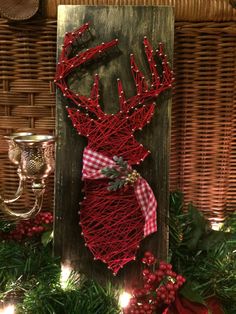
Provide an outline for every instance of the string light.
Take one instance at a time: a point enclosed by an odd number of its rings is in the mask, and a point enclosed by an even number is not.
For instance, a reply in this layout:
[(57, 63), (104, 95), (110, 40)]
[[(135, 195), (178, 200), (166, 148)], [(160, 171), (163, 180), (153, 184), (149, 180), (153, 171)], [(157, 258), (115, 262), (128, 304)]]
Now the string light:
[(62, 289), (66, 289), (68, 284), (68, 280), (70, 276), (72, 271), (71, 267), (70, 267), (67, 265), (62, 264), (61, 267), (60, 284), (62, 288)]
[(0, 314), (15, 314), (15, 306), (11, 304), (12, 305), (8, 305), (1, 310), (0, 309)]
[(129, 304), (131, 297), (132, 297), (130, 293), (126, 292), (122, 292), (119, 297), (119, 304), (121, 308), (126, 308)]
[(219, 231), (223, 225), (223, 223), (221, 222), (217, 222), (213, 221), (212, 223), (211, 221), (211, 228), (216, 231)]

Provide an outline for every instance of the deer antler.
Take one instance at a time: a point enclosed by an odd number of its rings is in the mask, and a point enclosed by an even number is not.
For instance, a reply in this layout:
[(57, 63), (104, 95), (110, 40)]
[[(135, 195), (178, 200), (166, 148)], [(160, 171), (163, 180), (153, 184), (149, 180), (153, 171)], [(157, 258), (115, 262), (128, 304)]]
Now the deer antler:
[(157, 65), (154, 59), (154, 52), (152, 47), (147, 38), (145, 36), (143, 41), (148, 62), (152, 77), (151, 88), (149, 89), (145, 78), (143, 74), (139, 69), (137, 65), (133, 54), (130, 55), (131, 69), (136, 86), (137, 94), (127, 100), (126, 100), (122, 86), (121, 80), (118, 80), (118, 90), (120, 102), (120, 107), (123, 112), (128, 112), (132, 109), (134, 109), (137, 105), (141, 105), (151, 99), (155, 99), (160, 93), (172, 87), (173, 76), (173, 72), (170, 68), (167, 60), (167, 56), (163, 52), (163, 44), (159, 42), (159, 49), (155, 51), (156, 55), (160, 58), (162, 66), (162, 77), (160, 77), (157, 69)]
[(71, 72), (75, 69), (86, 63), (91, 60), (95, 59), (105, 51), (119, 44), (117, 39), (111, 41), (86, 50), (77, 54), (73, 57), (69, 57), (71, 53), (73, 44), (84, 35), (84, 33), (89, 29), (89, 25), (90, 24), (86, 23), (74, 32), (70, 32), (66, 33), (64, 40), (63, 48), (57, 66), (54, 82), (59, 87), (62, 92), (64, 97), (71, 99), (73, 103), (80, 107), (90, 111), (98, 117), (104, 116), (104, 114), (99, 105), (98, 101), (99, 97), (98, 88), (99, 79), (97, 75), (95, 76), (93, 88), (92, 89), (90, 98), (73, 92), (67, 85), (66, 79)]
[[(73, 32), (66, 34), (62, 51), (57, 67), (55, 79), (55, 83), (61, 90), (64, 96), (78, 106), (78, 109), (66, 107), (70, 117), (79, 134), (88, 136), (93, 128), (96, 120), (103, 120), (106, 115), (101, 109), (99, 102), (99, 76), (95, 75), (93, 87), (89, 98), (73, 91), (67, 85), (66, 78), (75, 69), (91, 60), (95, 59), (103, 53), (118, 44), (118, 40), (116, 39), (78, 53), (74, 57), (70, 57), (76, 40), (82, 38), (83, 34), (90, 28), (88, 23)], [(135, 82), (137, 91), (136, 95), (126, 100), (121, 80), (118, 79), (118, 90), (120, 110), (117, 114), (127, 119), (132, 131), (140, 129), (147, 123), (149, 123), (154, 112), (155, 104), (149, 102), (155, 100), (160, 93), (170, 88), (173, 80), (173, 73), (170, 68), (167, 60), (167, 56), (163, 53), (163, 45), (159, 42), (159, 48), (154, 52), (153, 48), (146, 37), (144, 37), (144, 45), (145, 51), (152, 77), (150, 88), (143, 74), (139, 69), (132, 53), (130, 57), (132, 74)], [(159, 75), (155, 58), (161, 63), (162, 70), (160, 75)]]

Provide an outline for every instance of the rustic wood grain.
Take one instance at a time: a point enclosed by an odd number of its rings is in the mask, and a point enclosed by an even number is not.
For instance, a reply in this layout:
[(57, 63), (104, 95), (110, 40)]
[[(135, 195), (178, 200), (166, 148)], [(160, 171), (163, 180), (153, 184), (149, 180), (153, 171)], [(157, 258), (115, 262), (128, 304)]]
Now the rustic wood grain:
[[(173, 51), (173, 11), (171, 7), (161, 7), (105, 6), (101, 7), (87, 6), (60, 6), (58, 20), (58, 48), (62, 43), (65, 32), (70, 31), (88, 21), (92, 21), (96, 35), (91, 47), (114, 38), (119, 38), (119, 48), (121, 53), (104, 64), (99, 63), (98, 67), (89, 68), (80, 82), (79, 91), (89, 96), (92, 83), (92, 77), (94, 73), (98, 73), (101, 79), (103, 107), (107, 113), (115, 113), (118, 108), (118, 96), (116, 84), (116, 77), (121, 78), (127, 97), (135, 94), (134, 83), (130, 71), (129, 54), (133, 52), (140, 67), (148, 77), (147, 63), (143, 51), (142, 39), (146, 35), (154, 46), (160, 41), (164, 42), (165, 50), (171, 62)], [(55, 253), (61, 256), (63, 262), (71, 263), (91, 276), (100, 279), (111, 278), (111, 274), (101, 262), (93, 260), (91, 254), (84, 246), (84, 241), (80, 234), (78, 219), (79, 202), (82, 195), (81, 171), (82, 163), (82, 152), (87, 140), (79, 136), (73, 128), (66, 114), (64, 101), (58, 92), (57, 99), (57, 133), (58, 137), (56, 161), (57, 160), (56, 179), (55, 224)], [(151, 185), (159, 203), (158, 216), (158, 232), (143, 241), (139, 254), (150, 248), (161, 258), (166, 258), (167, 254), (168, 240), (167, 220), (168, 212), (168, 182), (170, 133), (171, 101), (169, 93), (165, 93), (160, 99), (152, 122), (136, 136), (144, 146), (150, 149), (152, 153), (138, 169)], [(118, 275), (119, 279), (130, 283), (130, 278), (136, 278), (139, 266), (136, 262), (128, 264)], [(74, 81), (73, 90), (79, 88)]]

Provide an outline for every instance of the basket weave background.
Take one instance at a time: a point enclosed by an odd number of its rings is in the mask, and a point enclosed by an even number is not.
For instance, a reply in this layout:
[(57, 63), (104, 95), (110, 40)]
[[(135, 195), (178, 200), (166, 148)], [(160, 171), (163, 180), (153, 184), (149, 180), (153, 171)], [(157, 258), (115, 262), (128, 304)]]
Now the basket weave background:
[[(30, 129), (40, 132), (54, 132), (55, 124), (55, 96), (52, 87), (52, 81), (55, 69), (56, 47), (56, 20), (33, 20), (29, 22), (10, 24), (4, 19), (0, 19), (0, 122), (0, 135), (8, 134), (17, 130), (26, 130)], [(0, 136), (0, 175), (1, 193), (8, 197), (13, 194), (16, 189), (18, 179), (16, 173), (16, 168), (9, 163), (7, 155), (7, 146), (2, 136)], [(53, 204), (53, 177), (51, 176), (48, 182), (44, 203), (44, 208), (52, 208)], [(33, 204), (33, 195), (29, 191), (13, 206), (20, 209), (27, 208)]]
[[(61, 4), (141, 4), (149, 5), (168, 4), (176, 5), (175, 46), (174, 60), (176, 81), (173, 99), (171, 165), (170, 178), (172, 190), (178, 189), (184, 192), (185, 200), (194, 202), (211, 220), (220, 221), (225, 217), (225, 213), (236, 209), (236, 103), (235, 91), (236, 71), (236, 10), (232, 8), (228, 1), (213, 0), (206, 6), (205, 0), (186, 0), (166, 1), (162, 0), (97, 1), (93, 0), (77, 1), (68, 1), (44, 0), (39, 14), (28, 22), (9, 23), (6, 19), (0, 18), (0, 183), (1, 187), (0, 193), (9, 196), (13, 194), (17, 185), (16, 169), (8, 162), (7, 151), (7, 146), (2, 136), (18, 129), (23, 130), (31, 129), (41, 132), (47, 131), (53, 133), (55, 128), (55, 97), (52, 83), (55, 69), (56, 51), (56, 5)], [(53, 180), (52, 175), (48, 181), (44, 204), (44, 208), (53, 208)], [(21, 208), (32, 206), (33, 196), (29, 190), (14, 206)]]

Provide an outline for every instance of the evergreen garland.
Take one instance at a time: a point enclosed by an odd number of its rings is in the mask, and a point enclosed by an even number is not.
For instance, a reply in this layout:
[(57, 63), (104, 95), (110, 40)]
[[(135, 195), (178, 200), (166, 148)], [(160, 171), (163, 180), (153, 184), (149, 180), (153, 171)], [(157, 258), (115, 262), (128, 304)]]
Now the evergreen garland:
[[(116, 314), (121, 313), (118, 303), (117, 291), (110, 285), (103, 287), (91, 280), (85, 278), (76, 272), (72, 272), (65, 289), (60, 285), (61, 268), (59, 259), (52, 257), (51, 237), (51, 232), (47, 224), (46, 233), (41, 235), (42, 243), (39, 236), (27, 238), (18, 242), (13, 239), (5, 239), (0, 242), (0, 300), (6, 303), (10, 302), (17, 305), (16, 314), (95, 314)], [(212, 230), (208, 222), (204, 217), (191, 203), (185, 211), (184, 206), (182, 193), (171, 193), (170, 200), (170, 215), (169, 220), (170, 242), (170, 261), (176, 272), (183, 274), (187, 281), (180, 292), (185, 298), (203, 304), (206, 299), (213, 296), (220, 300), (224, 307), (225, 314), (236, 314), (236, 213), (228, 217), (220, 231)], [(0, 225), (0, 232), (11, 235), (17, 227), (17, 223), (2, 221)]]
[(187, 211), (183, 211), (183, 197), (181, 193), (172, 193), (170, 203), (170, 219), (169, 223), (170, 229), (170, 247), (171, 263), (174, 265), (177, 272), (181, 272), (187, 279), (187, 283), (182, 291), (183, 295), (193, 301), (204, 303), (205, 299), (214, 296), (221, 301), (225, 309), (225, 313), (232, 314), (236, 314), (236, 214), (232, 214), (226, 221), (220, 231), (212, 230), (209, 224), (202, 214), (191, 204), (188, 206)]
[(75, 314), (79, 313), (88, 314), (116, 314), (120, 313), (116, 294), (116, 290), (111, 288), (108, 284), (105, 288), (93, 281), (85, 278), (76, 272), (72, 272), (67, 282), (66, 288), (62, 287), (60, 283), (61, 269), (59, 259), (52, 257), (52, 249), (51, 245), (43, 246), (40, 242), (33, 239), (23, 242), (18, 242), (10, 240), (0, 242), (0, 300), (6, 304), (11, 303), (16, 304), (16, 314)]

